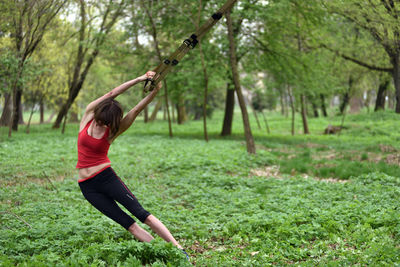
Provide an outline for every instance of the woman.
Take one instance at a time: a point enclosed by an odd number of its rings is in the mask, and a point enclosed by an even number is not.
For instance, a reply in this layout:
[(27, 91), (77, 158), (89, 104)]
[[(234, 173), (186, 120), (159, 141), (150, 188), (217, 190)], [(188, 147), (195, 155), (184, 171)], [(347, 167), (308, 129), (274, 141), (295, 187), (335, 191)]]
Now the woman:
[(161, 221), (144, 209), (140, 204), (136, 198), (116, 174), (111, 167), (111, 163), (107, 155), (109, 147), (117, 137), (129, 128), (139, 114), (155, 97), (161, 87), (161, 82), (124, 117), (120, 104), (113, 99), (134, 85), (138, 83), (154, 77), (155, 73), (150, 71), (144, 75), (120, 85), (108, 93), (92, 102), (88, 105), (80, 123), (80, 128), (78, 138), (78, 162), (76, 167), (79, 171), (79, 185), (84, 196), (94, 207), (129, 231), (137, 239), (144, 242), (149, 242), (153, 239), (152, 235), (139, 226), (132, 217), (127, 214), (117, 205), (116, 201), (121, 204), (143, 223), (147, 224), (152, 230), (167, 242), (171, 242), (186, 254), (182, 247), (175, 239)]

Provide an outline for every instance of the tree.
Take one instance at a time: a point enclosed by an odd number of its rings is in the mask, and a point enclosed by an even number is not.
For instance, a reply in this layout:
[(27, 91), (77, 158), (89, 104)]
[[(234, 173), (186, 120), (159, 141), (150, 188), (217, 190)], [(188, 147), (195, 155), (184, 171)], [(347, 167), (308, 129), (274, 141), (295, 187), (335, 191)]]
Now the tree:
[(237, 60), (235, 43), (233, 30), (231, 16), (231, 10), (226, 11), (226, 20), (228, 32), (229, 45), (230, 49), (230, 61), (235, 89), (238, 99), (240, 107), (242, 112), (242, 116), (245, 134), (247, 149), (248, 154), (255, 154), (256, 152), (253, 135), (252, 134), (248, 116), (246, 105), (241, 89), (239, 77)]
[[(159, 62), (162, 62), (162, 57), (159, 42), (157, 29), (156, 24), (154, 20), (152, 10), (150, 9), (151, 7), (152, 2), (146, 3), (146, 2), (142, 0), (141, 4), (146, 13), (150, 23), (150, 32), (153, 39), (154, 45), (158, 59)], [(173, 135), (171, 121), (169, 109), (168, 90), (167, 82), (165, 78), (163, 81), (164, 89), (164, 93), (166, 110), (167, 114), (169, 129), (169, 136), (172, 137)], [(150, 7), (148, 5), (149, 3)]]
[[(381, 46), (386, 54), (391, 67), (386, 67), (375, 65), (375, 60), (368, 61), (363, 58), (349, 56), (348, 54), (341, 52), (341, 49), (334, 49), (334, 51), (339, 53), (344, 58), (371, 70), (387, 72), (391, 74), (394, 82), (396, 94), (396, 105), (395, 112), (400, 114), (400, 37), (399, 18), (400, 2), (391, 0), (373, 0), (362, 2), (355, 0), (350, 0), (346, 1), (324, 1), (323, 4), (327, 7), (329, 11), (335, 14), (339, 14), (346, 19), (354, 24), (361, 29), (365, 30), (375, 41), (375, 43)], [(363, 49), (371, 49), (366, 47)]]
[[(58, 113), (56, 120), (53, 125), (53, 128), (59, 128), (61, 123), (82, 88), (88, 73), (96, 58), (100, 52), (107, 36), (110, 32), (120, 16), (122, 15), (126, 5), (125, 1), (123, 0), (116, 2), (110, 0), (106, 1), (100, 1), (93, 3), (82, 0), (78, 0), (79, 8), (80, 24), (77, 36), (78, 36), (77, 45), (75, 53), (75, 59), (73, 65), (70, 67), (72, 75), (68, 81), (68, 98), (62, 105)], [(101, 17), (99, 25), (96, 25), (97, 17)]]
[(41, 41), (50, 23), (56, 16), (65, 4), (67, 0), (42, 1), (28, 0), (23, 1), (16, 1), (10, 2), (5, 7), (7, 11), (6, 18), (10, 22), (11, 26), (9, 28), (12, 37), (14, 41), (13, 51), (18, 59), (18, 64), (16, 70), (16, 77), (11, 85), (13, 98), (13, 111), (12, 119), (10, 122), (9, 136), (11, 136), (11, 130), (18, 130), (18, 121), (21, 114), (20, 105), (23, 91), (21, 85), (18, 81), (22, 77), (25, 63), (34, 52)]

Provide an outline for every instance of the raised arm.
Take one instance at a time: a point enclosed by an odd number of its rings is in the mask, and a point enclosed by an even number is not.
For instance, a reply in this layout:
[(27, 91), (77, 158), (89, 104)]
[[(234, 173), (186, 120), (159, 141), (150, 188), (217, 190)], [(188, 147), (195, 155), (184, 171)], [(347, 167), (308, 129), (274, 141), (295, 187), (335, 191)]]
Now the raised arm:
[(114, 98), (123, 93), (131, 87), (138, 83), (144, 81), (148, 78), (150, 78), (150, 74), (148, 74), (152, 72), (147, 72), (147, 73), (143, 75), (132, 80), (126, 82), (116, 87), (109, 92), (93, 101), (87, 106), (84, 114), (81, 121), (81, 130), (87, 123), (87, 122), (91, 120), (93, 115), (93, 112), (96, 106), (102, 101), (108, 98)]
[(162, 86), (162, 82), (158, 83), (156, 87), (132, 109), (131, 109), (121, 121), (119, 129), (117, 133), (110, 141), (110, 143), (114, 141), (116, 138), (130, 127), (136, 118), (140, 113), (155, 97), (159, 91)]

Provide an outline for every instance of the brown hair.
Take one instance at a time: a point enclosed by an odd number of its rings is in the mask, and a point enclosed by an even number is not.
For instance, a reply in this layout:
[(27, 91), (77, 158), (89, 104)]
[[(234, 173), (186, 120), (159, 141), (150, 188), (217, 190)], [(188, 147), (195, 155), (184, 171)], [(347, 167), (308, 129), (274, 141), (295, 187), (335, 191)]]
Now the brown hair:
[(109, 135), (112, 137), (118, 132), (120, 124), (120, 122), (123, 116), (123, 111), (120, 103), (112, 98), (107, 98), (99, 103), (95, 108), (94, 111), (94, 120), (99, 123), (108, 126), (110, 129), (111, 134)]

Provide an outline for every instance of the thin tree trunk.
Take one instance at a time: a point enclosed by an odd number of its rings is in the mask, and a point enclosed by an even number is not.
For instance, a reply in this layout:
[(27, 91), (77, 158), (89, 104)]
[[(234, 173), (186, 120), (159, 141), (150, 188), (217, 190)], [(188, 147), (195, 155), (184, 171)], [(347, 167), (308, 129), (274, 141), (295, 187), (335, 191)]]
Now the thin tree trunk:
[(184, 100), (181, 96), (178, 101), (177, 111), (178, 113), (178, 121), (177, 119), (178, 124), (183, 124), (187, 119), (186, 107), (185, 106)]
[(340, 128), (338, 134), (339, 137), (341, 134), (342, 128), (343, 130), (346, 115), (347, 111), (346, 113), (346, 108), (343, 110), (341, 123)]
[(280, 97), (281, 114), (282, 116), (285, 115), (285, 111), (284, 98), (283, 90), (281, 89), (277, 90), (279, 91)]
[(22, 102), (21, 104), (22, 96), (22, 89), (18, 88), (20, 87), (18, 85), (16, 92), (15, 104), (13, 116), (12, 126), (12, 130), (17, 131), (18, 131), (18, 126), (19, 124), (23, 124), (22, 109)]
[[(142, 1), (142, 6), (143, 6), (148, 17), (151, 25), (151, 34), (153, 38), (154, 44), (154, 45), (158, 59), (161, 63), (162, 59), (162, 58), (158, 40), (157, 33), (157, 29), (151, 12), (148, 8), (145, 1)], [(168, 121), (169, 131), (169, 135), (172, 139), (173, 135), (172, 130), (172, 125), (170, 117), (169, 109), (169, 105), (167, 83), (165, 79), (163, 81), (165, 96), (165, 104)]]
[(155, 121), (157, 116), (157, 114), (162, 105), (162, 98), (159, 98), (155, 106), (154, 107), (153, 111), (149, 119), (149, 122)]
[(393, 69), (393, 76), (395, 88), (395, 92), (396, 104), (395, 111), (396, 113), (400, 113), (400, 54), (396, 54), (392, 59)]
[(30, 127), (31, 121), (34, 111), (34, 104), (32, 104), (32, 106), (30, 114), (28, 121), (27, 127), (26, 129), (26, 133), (29, 134), (30, 132)]
[(343, 98), (339, 108), (340, 114), (343, 114), (344, 110), (345, 110), (349, 102), (349, 93), (347, 92), (345, 92), (343, 96)]
[[(122, 12), (125, 6), (125, 2), (123, 1), (117, 6), (110, 1), (105, 11), (101, 15), (103, 16), (101, 21), (100, 32), (92, 40), (94, 47), (89, 56), (87, 56), (88, 48), (84, 46), (87, 40), (86, 37), (87, 36), (86, 29), (88, 25), (87, 20), (87, 14), (85, 5), (87, 1), (80, 0), (80, 9), (81, 25), (79, 31), (78, 48), (76, 56), (76, 62), (73, 71), (73, 77), (69, 85), (69, 93), (67, 101), (62, 106), (53, 125), (53, 128), (59, 128), (63, 119), (67, 114), (71, 106), (82, 88), (89, 70), (93, 64), (100, 51), (101, 46), (104, 42), (106, 37)], [(111, 13), (112, 8), (116, 7), (116, 9), (109, 20), (108, 18)]]
[(54, 110), (50, 115), (48, 119), (47, 118), (46, 123), (51, 123), (52, 120), (56, 114), (56, 113)]
[(313, 110), (313, 114), (315, 118), (318, 118), (319, 116), (318, 108), (315, 102), (313, 100), (311, 103)]
[(65, 114), (62, 128), (62, 132), (60, 133), (64, 134), (65, 132), (65, 128), (68, 115), (68, 114), (69, 113)]
[(203, 128), (205, 141), (207, 142), (209, 141), (207, 129), (207, 112), (208, 92), (208, 75), (204, 57), (204, 54), (202, 48), (201, 43), (199, 43), (199, 49), (201, 60), (204, 78), (204, 90), (203, 109)]
[(1, 118), (0, 119), (0, 126), (8, 126), (10, 123), (11, 118), (12, 114), (12, 110), (13, 106), (12, 101), (12, 94), (8, 93), (5, 93), (4, 96), (4, 106)]
[(325, 98), (324, 94), (320, 94), (321, 104), (321, 109), (324, 117), (327, 117), (328, 116), (326, 108), (325, 99)]
[(374, 111), (383, 110), (385, 109), (386, 93), (389, 86), (390, 81), (387, 79), (383, 81), (381, 81), (381, 83), (379, 85), (377, 96), (375, 104), (375, 108)]
[(40, 102), (39, 106), (40, 104), (40, 123), (41, 125), (44, 121), (44, 105), (43, 98), (41, 98)]
[(301, 107), (301, 113), (303, 125), (304, 134), (310, 134), (308, 126), (307, 116), (306, 99), (305, 95), (303, 94), (302, 93), (300, 97)]
[(232, 131), (232, 125), (234, 112), (235, 100), (234, 95), (235, 97), (235, 90), (231, 88), (232, 84), (231, 83), (227, 83), (226, 96), (225, 104), (225, 108), (223, 124), (221, 135), (222, 136), (226, 136), (231, 135)]
[(242, 92), (239, 77), (237, 62), (235, 42), (233, 32), (231, 16), (231, 10), (226, 11), (226, 18), (228, 31), (228, 35), (230, 51), (230, 60), (232, 72), (232, 76), (234, 81), (235, 87), (235, 91), (236, 91), (240, 107), (242, 112), (242, 116), (245, 134), (247, 149), (248, 154), (255, 154), (256, 150), (253, 136), (251, 130), (246, 106)]
[(291, 133), (293, 137), (295, 134), (295, 109), (293, 97), (292, 92), (290, 87), (288, 87), (288, 93), (289, 99), (291, 110), (292, 117), (291, 122)]
[(258, 126), (259, 131), (260, 130), (262, 129), (261, 126), (260, 122), (257, 115), (256, 111), (250, 101), (248, 99), (248, 103), (250, 103), (250, 105), (252, 112), (254, 115), (256, 122)]
[[(18, 68), (17, 74), (14, 81), (13, 80), (12, 91), (12, 104), (13, 102), (12, 114), (11, 118), (9, 122), (9, 130), (8, 137), (10, 138), (12, 135), (12, 130), (18, 130), (19, 111), (18, 94), (19, 88), (17, 84), (21, 76), (22, 76), (23, 66), (22, 60), (20, 60)], [(19, 100), (21, 96), (22, 95), (20, 95)]]
[(261, 109), (261, 113), (263, 117), (266, 127), (268, 135), (269, 133), (270, 135), (270, 130), (268, 122), (266, 117), (263, 111)]

